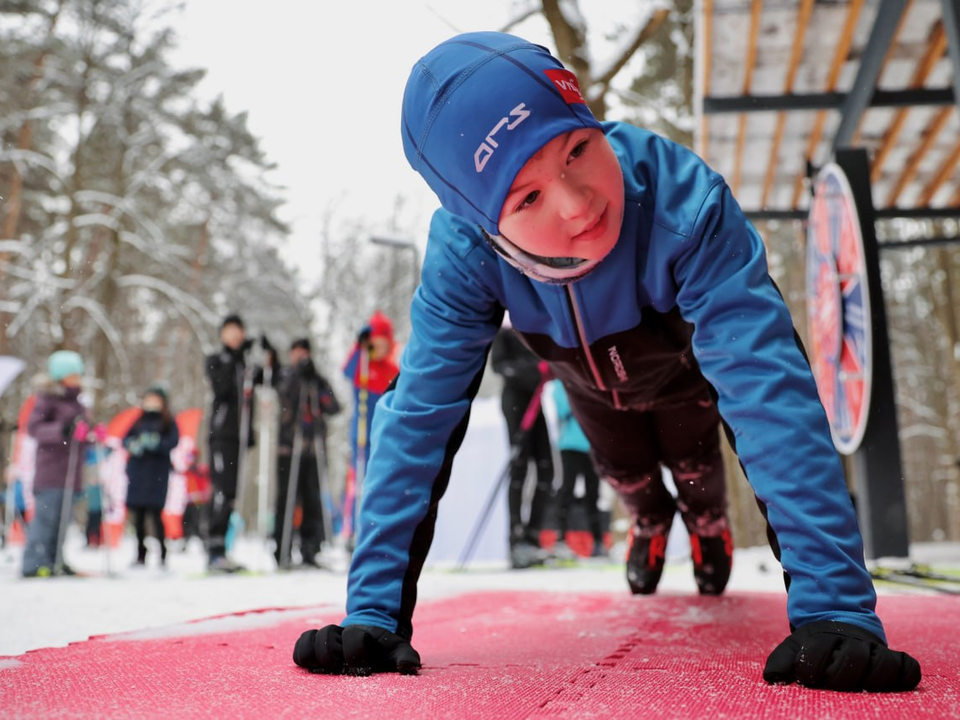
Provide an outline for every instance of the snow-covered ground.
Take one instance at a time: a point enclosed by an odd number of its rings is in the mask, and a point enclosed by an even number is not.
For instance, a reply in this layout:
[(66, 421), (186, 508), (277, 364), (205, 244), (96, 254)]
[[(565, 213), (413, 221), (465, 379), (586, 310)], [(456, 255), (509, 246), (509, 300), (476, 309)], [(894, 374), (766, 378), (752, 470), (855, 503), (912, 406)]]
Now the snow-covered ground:
[[(109, 556), (112, 571), (108, 577), (105, 553), (84, 548), (78, 531), (68, 535), (65, 557), (74, 568), (99, 575), (80, 578), (23, 579), (19, 575), (22, 548), (0, 550), (0, 656), (14, 656), (36, 648), (61, 646), (97, 635), (160, 628), (190, 620), (253, 609), (327, 606), (333, 616), (343, 611), (346, 592), (346, 557), (342, 554), (328, 554), (332, 569), (276, 573), (272, 558), (261, 542), (252, 539), (241, 542), (235, 556), (257, 574), (214, 577), (204, 577), (204, 553), (196, 541), (182, 550), (172, 550), (167, 571), (149, 565), (144, 569), (130, 569), (135, 553), (134, 540), (128, 536)], [(627, 591), (621, 562), (585, 561), (580, 567), (511, 571), (502, 563), (478, 564), (461, 573), (442, 566), (424, 571), (419, 587), (421, 602), (470, 591), (506, 589), (550, 592)], [(781, 569), (767, 547), (737, 549), (729, 590), (783, 592)], [(668, 566), (660, 586), (663, 592), (695, 593), (691, 564), (679, 552), (668, 553)], [(960, 544), (930, 544), (911, 547), (911, 559), (945, 568), (960, 568)], [(898, 592), (895, 588), (881, 587), (879, 592)]]

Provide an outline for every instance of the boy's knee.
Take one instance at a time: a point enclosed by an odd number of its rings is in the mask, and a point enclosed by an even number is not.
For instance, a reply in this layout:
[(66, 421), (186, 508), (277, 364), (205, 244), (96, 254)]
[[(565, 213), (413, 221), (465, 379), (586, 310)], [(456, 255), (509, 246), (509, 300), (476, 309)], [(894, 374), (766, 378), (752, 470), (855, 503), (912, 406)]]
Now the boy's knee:
[(618, 477), (605, 473), (604, 478), (614, 489), (622, 497), (654, 489), (655, 474), (651, 472), (630, 475), (626, 475)]

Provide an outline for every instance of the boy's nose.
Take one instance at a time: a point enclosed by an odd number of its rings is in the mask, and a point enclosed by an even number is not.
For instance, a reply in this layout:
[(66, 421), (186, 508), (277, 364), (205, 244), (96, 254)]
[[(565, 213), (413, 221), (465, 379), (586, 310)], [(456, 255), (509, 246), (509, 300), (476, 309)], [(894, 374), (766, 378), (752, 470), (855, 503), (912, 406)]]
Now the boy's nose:
[(566, 220), (575, 219), (583, 215), (590, 206), (590, 190), (587, 184), (579, 182), (573, 178), (561, 176), (558, 186), (558, 210), (561, 217)]

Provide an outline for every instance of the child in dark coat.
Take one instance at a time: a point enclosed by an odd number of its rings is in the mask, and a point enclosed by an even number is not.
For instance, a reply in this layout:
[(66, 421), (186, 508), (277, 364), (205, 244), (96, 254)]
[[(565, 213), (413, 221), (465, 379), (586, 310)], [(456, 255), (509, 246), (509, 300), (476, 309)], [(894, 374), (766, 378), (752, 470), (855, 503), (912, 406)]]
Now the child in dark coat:
[(179, 433), (174, 417), (170, 411), (165, 390), (157, 387), (152, 387), (145, 392), (142, 401), (142, 414), (135, 422), (125, 437), (123, 443), (129, 454), (127, 465), (128, 486), (126, 503), (134, 522), (137, 538), (138, 552), (136, 565), (142, 566), (146, 564), (147, 549), (145, 544), (147, 516), (151, 519), (153, 531), (160, 544), (160, 564), (165, 566), (166, 556), (165, 536), (161, 513), (165, 503), (171, 469), (170, 453), (179, 442)]

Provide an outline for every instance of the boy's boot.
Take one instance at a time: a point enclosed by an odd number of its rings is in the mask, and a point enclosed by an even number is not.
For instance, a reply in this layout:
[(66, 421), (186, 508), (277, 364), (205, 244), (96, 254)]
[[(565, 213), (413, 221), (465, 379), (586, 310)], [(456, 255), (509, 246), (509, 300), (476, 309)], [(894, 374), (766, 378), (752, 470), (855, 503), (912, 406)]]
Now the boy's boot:
[(732, 537), (729, 527), (722, 529), (721, 535), (707, 536), (691, 534), (690, 539), (695, 579), (701, 595), (720, 595), (724, 590), (730, 577), (732, 567), (733, 545)]
[(626, 574), (629, 587), (633, 594), (653, 594), (656, 590), (664, 568), (666, 544), (669, 527), (664, 531), (658, 531), (650, 535), (635, 525), (630, 534), (630, 542), (627, 554), (626, 565)]

